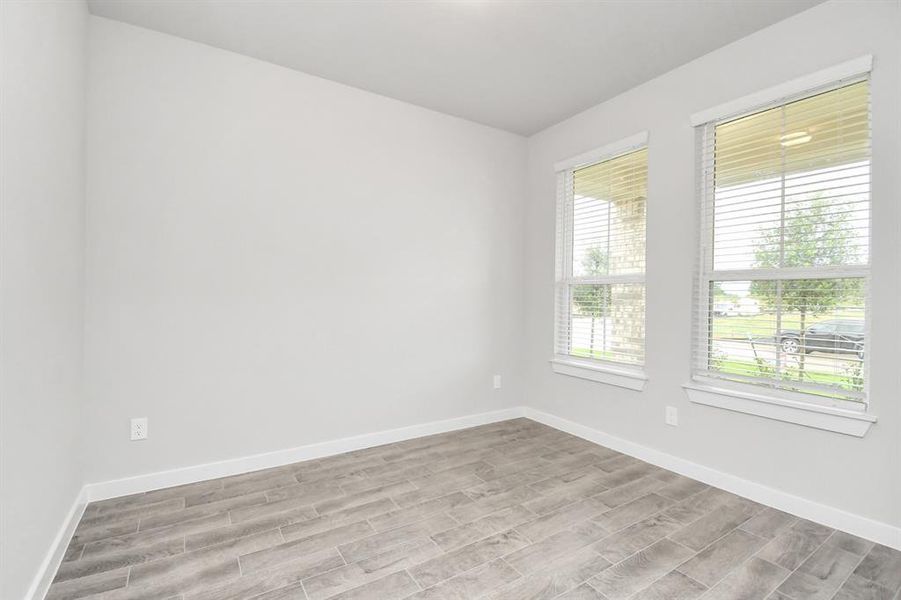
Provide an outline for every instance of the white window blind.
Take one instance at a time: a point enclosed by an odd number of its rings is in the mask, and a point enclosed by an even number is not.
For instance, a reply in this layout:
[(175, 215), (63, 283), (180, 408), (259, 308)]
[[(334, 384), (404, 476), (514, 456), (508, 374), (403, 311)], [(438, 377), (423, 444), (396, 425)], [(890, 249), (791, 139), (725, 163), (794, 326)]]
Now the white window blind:
[(869, 281), (870, 199), (870, 125), (868, 77), (840, 83), (740, 117), (703, 124), (700, 139), (701, 231), (700, 272), (697, 278), (694, 374), (696, 378), (717, 378), (779, 389), (794, 397), (825, 404), (858, 406), (866, 400), (867, 292)]
[(638, 367), (644, 364), (645, 336), (645, 259), (647, 172), (647, 150), (643, 142), (595, 160), (590, 164), (564, 168), (558, 172), (556, 306), (555, 355), (559, 358), (574, 358)]

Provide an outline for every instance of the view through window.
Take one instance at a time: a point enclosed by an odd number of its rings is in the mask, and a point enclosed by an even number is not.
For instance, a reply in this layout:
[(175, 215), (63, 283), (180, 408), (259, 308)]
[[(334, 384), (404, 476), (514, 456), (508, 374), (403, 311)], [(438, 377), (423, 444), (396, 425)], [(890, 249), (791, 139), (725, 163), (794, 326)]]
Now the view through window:
[(867, 336), (866, 308), (869, 255), (870, 152), (869, 83), (864, 80), (725, 122), (705, 126), (702, 154), (704, 201), (700, 303), (701, 312), (698, 368), (699, 374), (811, 393), (826, 399), (864, 401)]
[(640, 366), (644, 360), (645, 294), (644, 285), (647, 176), (647, 149), (643, 148), (600, 162), (560, 174), (560, 192), (558, 234), (560, 259), (557, 293), (557, 354)]

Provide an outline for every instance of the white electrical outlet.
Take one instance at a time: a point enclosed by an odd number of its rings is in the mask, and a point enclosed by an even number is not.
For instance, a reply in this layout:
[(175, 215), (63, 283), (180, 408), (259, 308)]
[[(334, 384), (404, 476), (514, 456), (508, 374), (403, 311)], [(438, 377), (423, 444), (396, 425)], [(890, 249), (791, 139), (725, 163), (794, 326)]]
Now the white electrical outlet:
[(672, 426), (678, 426), (678, 412), (677, 407), (667, 406), (665, 410), (665, 424)]
[(493, 376), (493, 388), (496, 389), (501, 389), (502, 385), (502, 380), (501, 375), (497, 374)]
[(130, 439), (133, 441), (147, 439), (148, 435), (148, 420), (145, 416), (144, 418), (135, 418), (131, 419)]

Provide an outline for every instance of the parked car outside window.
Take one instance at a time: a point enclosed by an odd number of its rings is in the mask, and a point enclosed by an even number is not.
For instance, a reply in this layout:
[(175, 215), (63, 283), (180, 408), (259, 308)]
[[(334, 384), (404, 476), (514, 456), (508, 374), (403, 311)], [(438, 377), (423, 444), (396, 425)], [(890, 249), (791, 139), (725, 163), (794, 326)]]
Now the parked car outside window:
[(714, 303), (713, 312), (714, 316), (736, 316), (738, 313), (733, 303), (729, 301), (720, 301)]
[(813, 324), (805, 329), (804, 342), (804, 348), (801, 347), (801, 335), (799, 330), (785, 330), (780, 333), (780, 343), (783, 351), (792, 354), (803, 352), (808, 353), (816, 351), (847, 354), (856, 353), (859, 359), (864, 359), (865, 325), (863, 320), (851, 319), (833, 319)]

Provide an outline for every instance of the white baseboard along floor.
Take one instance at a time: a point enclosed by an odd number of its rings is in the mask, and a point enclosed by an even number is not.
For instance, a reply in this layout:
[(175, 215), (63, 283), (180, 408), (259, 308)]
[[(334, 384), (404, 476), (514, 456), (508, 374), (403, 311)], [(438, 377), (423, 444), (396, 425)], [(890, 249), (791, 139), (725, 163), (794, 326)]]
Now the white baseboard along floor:
[(901, 528), (896, 527), (794, 495), (644, 446), (530, 407), (514, 407), (507, 409), (459, 417), (366, 434), (245, 457), (85, 485), (73, 504), (42, 564), (26, 600), (39, 600), (44, 597), (78, 523), (88, 503), (122, 496), (255, 471), (441, 433), (522, 417), (530, 419), (649, 463), (785, 512), (901, 550)]

